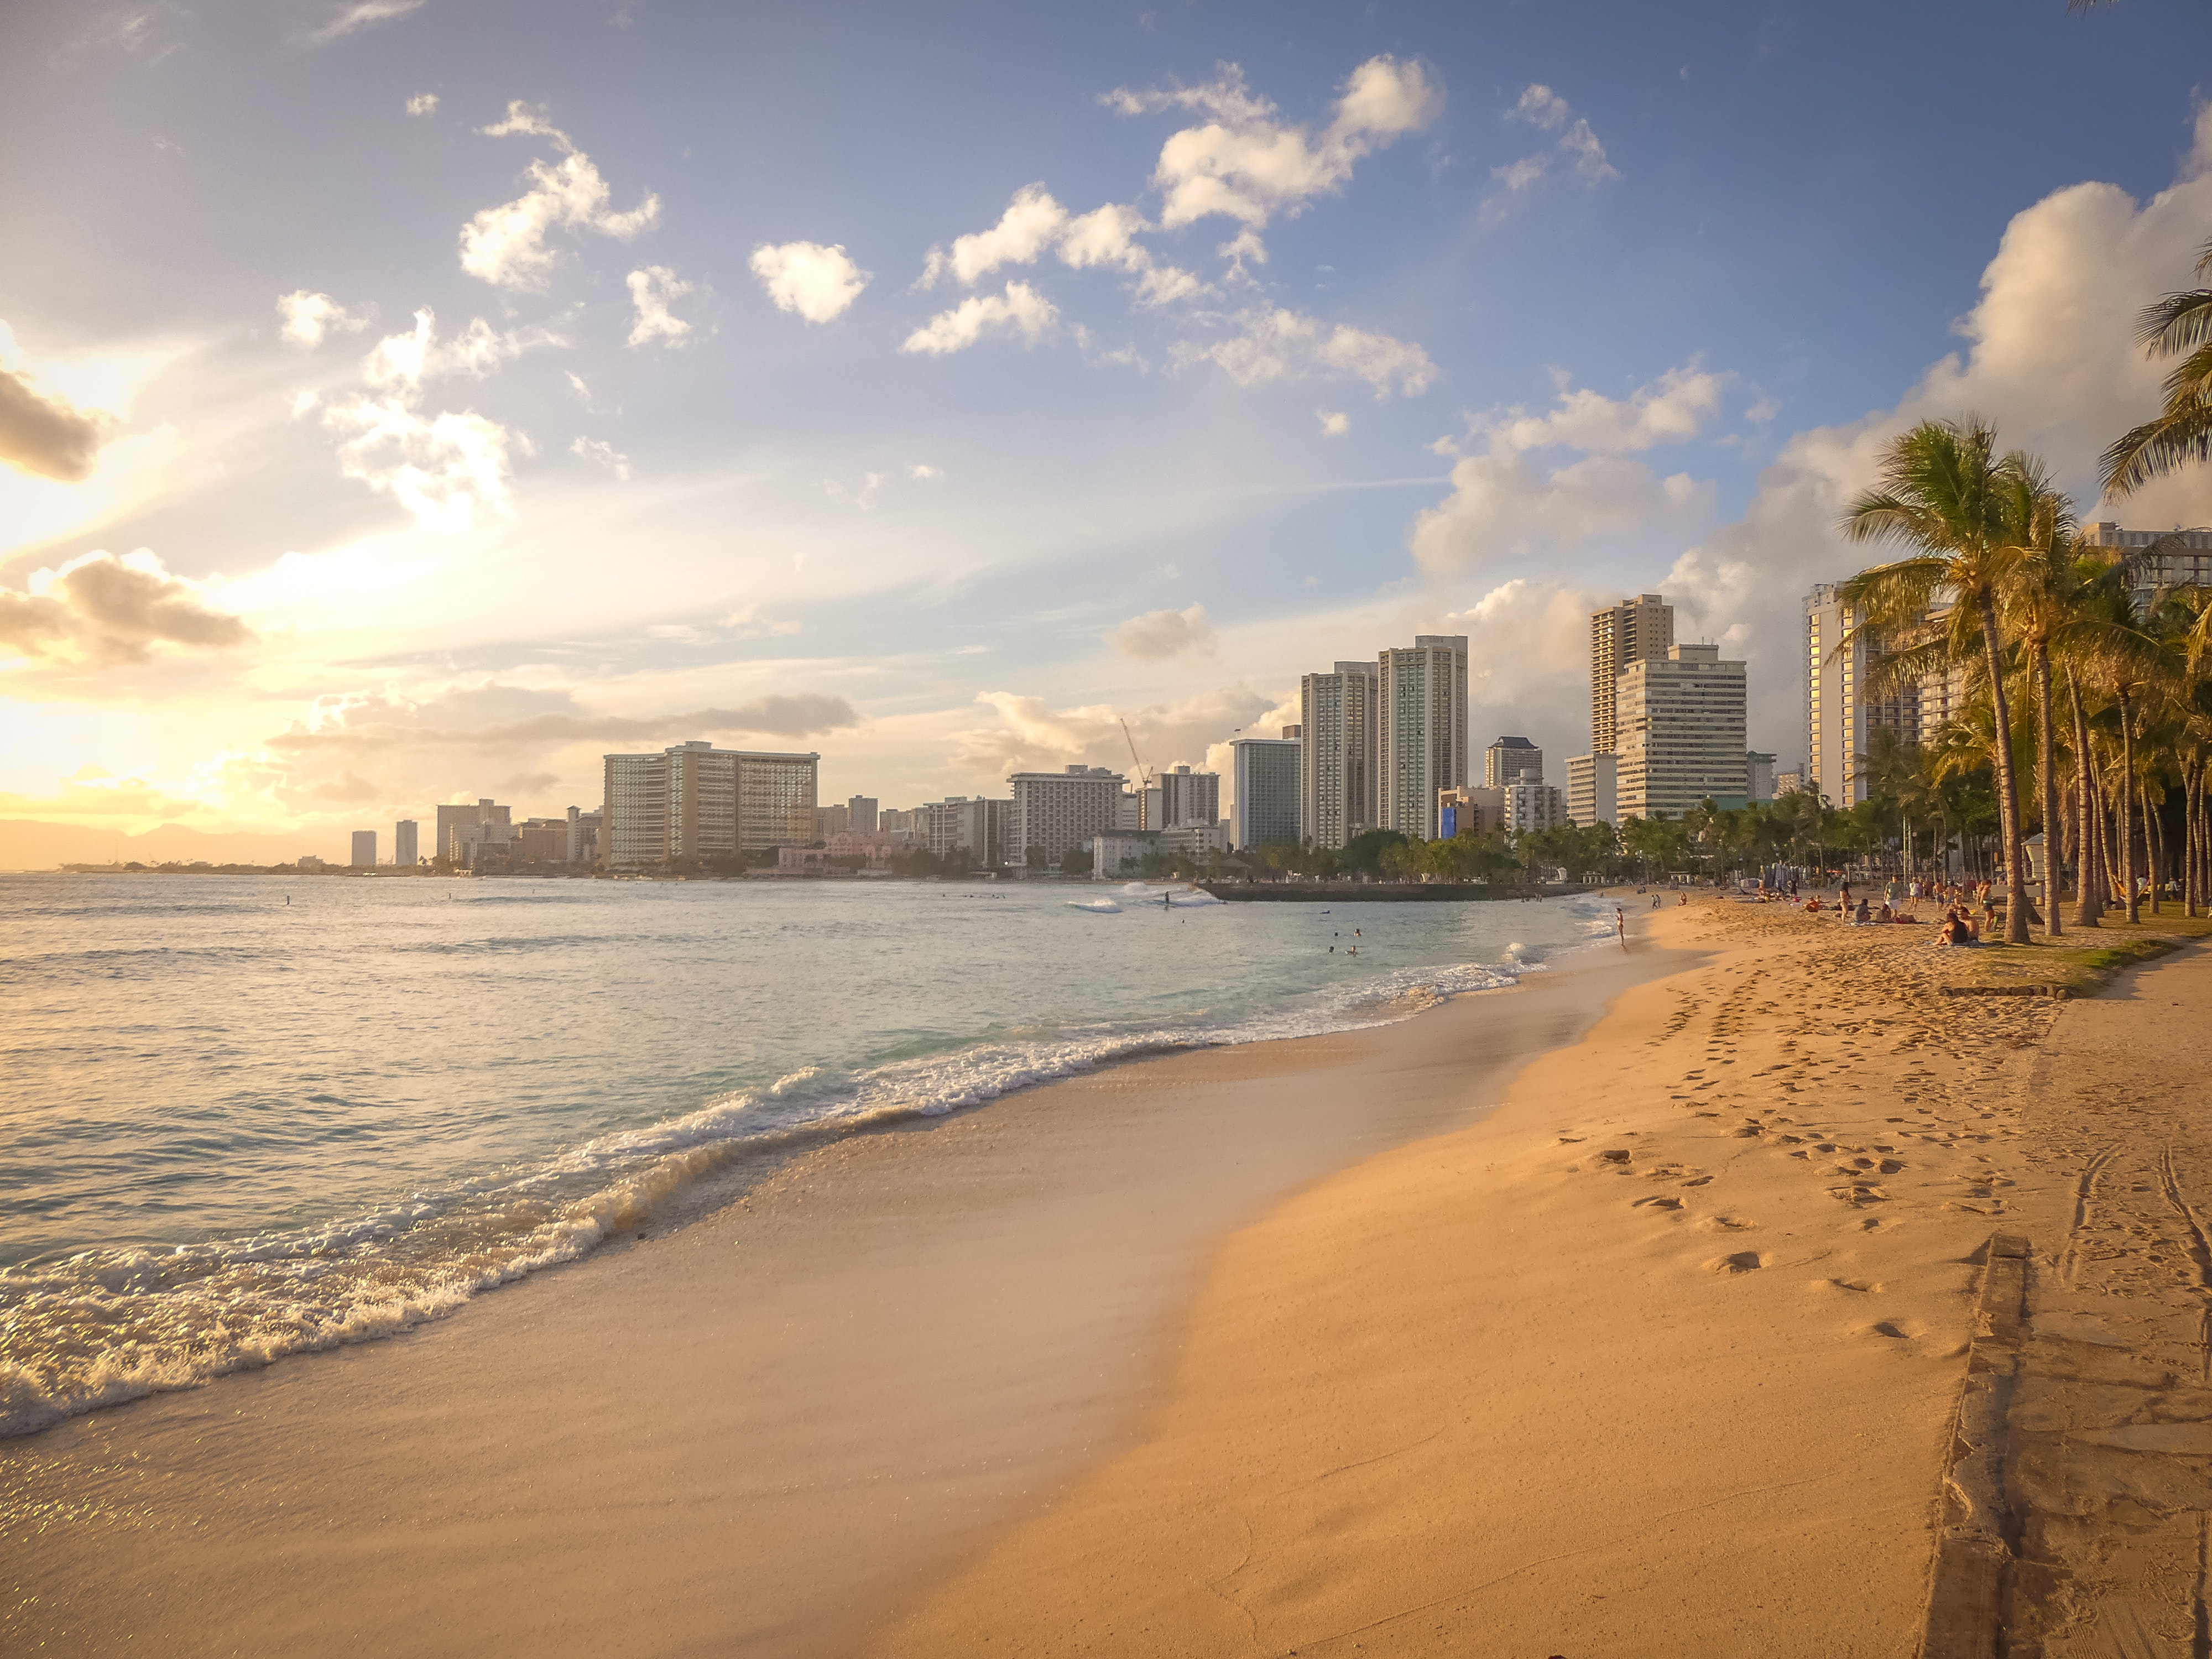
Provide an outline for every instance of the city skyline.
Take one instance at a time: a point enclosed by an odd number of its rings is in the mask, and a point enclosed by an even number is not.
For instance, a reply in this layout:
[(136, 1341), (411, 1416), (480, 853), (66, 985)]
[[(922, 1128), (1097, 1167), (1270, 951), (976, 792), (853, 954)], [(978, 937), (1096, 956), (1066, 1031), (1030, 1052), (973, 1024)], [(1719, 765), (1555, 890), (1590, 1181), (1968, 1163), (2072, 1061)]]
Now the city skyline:
[[(0, 120), (0, 185), (14, 222), (42, 228), (0, 283), (0, 370), (24, 389), (0, 474), (8, 751), (0, 760), (0, 862), (48, 862), (13, 825), (82, 826), (73, 857), (155, 824), (343, 856), (350, 830), (467, 791), (589, 801), (599, 753), (682, 740), (823, 752), (823, 798), (974, 795), (1020, 769), (1122, 763), (1121, 737), (1225, 773), (1229, 736), (1295, 722), (1301, 675), (1362, 643), (1466, 634), (1473, 727), (1577, 755), (1588, 613), (1654, 586), (1682, 608), (1679, 637), (1748, 659), (1754, 684), (1793, 684), (1807, 589), (1852, 568), (1831, 529), (1882, 438), (1921, 416), (1975, 407), (2050, 459), (2092, 515), (2096, 449), (2155, 405), (2158, 373), (2128, 337), (2133, 309), (2182, 282), (2212, 204), (2212, 122), (2192, 91), (2203, 21), (2173, 5), (1992, 21), (1985, 8), (1917, 21), (1929, 64), (1972, 40), (1990, 88), (1951, 88), (1893, 58), (1872, 100), (1838, 91), (1909, 15), (1790, 18), (1736, 7), (1592, 33), (1564, 12), (1098, 12), (1042, 40), (1012, 11), (975, 10), (1002, 49), (913, 82), (920, 19), (868, 11), (869, 27), (641, 9), (298, 4), (216, 15), (29, 5), (10, 17), (33, 76)], [(1993, 121), (2022, 87), (2041, 89), (2051, 118), (1987, 163), (1972, 215), (1903, 164)], [(2212, 522), (2212, 484), (2185, 475), (2103, 516), (2141, 526)], [(1753, 707), (1751, 745), (1800, 760), (1792, 699)], [(28, 139), (100, 108), (102, 141), (57, 153)], [(1249, 147), (1279, 141), (1301, 170), (1263, 181)], [(1832, 227), (1850, 212), (1891, 232), (1844, 248)], [(836, 142), (790, 143), (818, 109)]]

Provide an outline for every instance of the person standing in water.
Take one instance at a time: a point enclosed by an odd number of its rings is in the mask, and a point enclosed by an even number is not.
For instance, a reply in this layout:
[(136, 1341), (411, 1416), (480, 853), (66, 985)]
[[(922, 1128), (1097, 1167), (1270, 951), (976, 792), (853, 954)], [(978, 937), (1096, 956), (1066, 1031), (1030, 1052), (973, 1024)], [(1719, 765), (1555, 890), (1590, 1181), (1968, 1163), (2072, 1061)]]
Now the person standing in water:
[(1616, 905), (1616, 934), (1625, 952), (1627, 949), (1626, 937), (1625, 913), (1621, 906)]

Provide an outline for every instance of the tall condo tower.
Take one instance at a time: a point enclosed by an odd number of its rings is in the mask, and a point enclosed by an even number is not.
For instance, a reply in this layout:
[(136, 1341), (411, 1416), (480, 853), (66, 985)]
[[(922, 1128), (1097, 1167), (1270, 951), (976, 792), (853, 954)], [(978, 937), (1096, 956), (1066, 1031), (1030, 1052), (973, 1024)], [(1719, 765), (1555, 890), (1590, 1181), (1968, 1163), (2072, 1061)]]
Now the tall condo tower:
[(398, 866), (412, 867), (418, 862), (418, 823), (414, 820), (399, 820), (395, 824), (393, 863)]
[(1664, 657), (1634, 660), (1620, 677), (1619, 696), (1618, 809), (1624, 817), (1679, 818), (1709, 797), (1739, 806), (1748, 798), (1746, 663), (1722, 659), (1717, 645), (1676, 645)]
[(1881, 641), (1867, 632), (1854, 633), (1862, 618), (1838, 596), (1834, 584), (1818, 584), (1805, 599), (1807, 789), (1845, 809), (1867, 799), (1869, 784), (1859, 774), (1857, 757), (1868, 752), (1873, 731), (1887, 726), (1910, 742), (1923, 737), (1923, 694), (1938, 721), (1949, 713), (1954, 695), (1963, 703), (1964, 676), (1956, 670), (1939, 670), (1921, 684), (1893, 686), (1876, 695), (1869, 678), (1884, 653)]
[(605, 755), (602, 845), (611, 866), (631, 867), (673, 859), (727, 856), (787, 846), (805, 846), (813, 840), (818, 754), (720, 750), (704, 740), (692, 740), (653, 753)]
[(1386, 649), (1380, 654), (1378, 684), (1378, 825), (1425, 841), (1439, 838), (1439, 791), (1465, 787), (1468, 781), (1468, 637), (1420, 635), (1411, 647)]
[(1364, 661), (1338, 661), (1330, 672), (1306, 674), (1301, 682), (1299, 836), (1316, 846), (1339, 849), (1377, 822), (1376, 763), (1379, 664)]
[(1484, 787), (1504, 788), (1516, 782), (1540, 783), (1543, 781), (1543, 752), (1528, 738), (1522, 736), (1501, 735), (1484, 752)]
[(1663, 659), (1674, 642), (1674, 611), (1657, 594), (1646, 593), (1591, 615), (1591, 739), (1593, 754), (1617, 752), (1620, 735), (1617, 710), (1617, 679), (1635, 660)]

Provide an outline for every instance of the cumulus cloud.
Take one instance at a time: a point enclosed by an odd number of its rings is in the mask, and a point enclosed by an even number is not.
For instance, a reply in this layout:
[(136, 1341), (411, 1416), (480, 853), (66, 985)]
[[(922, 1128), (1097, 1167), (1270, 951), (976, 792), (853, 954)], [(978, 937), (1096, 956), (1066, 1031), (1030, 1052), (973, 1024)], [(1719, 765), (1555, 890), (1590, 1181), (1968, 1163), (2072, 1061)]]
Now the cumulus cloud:
[(248, 643), (255, 637), (243, 620), (205, 605), (200, 585), (169, 574), (157, 556), (143, 548), (120, 558), (101, 550), (33, 574), (25, 592), (0, 589), (0, 645), (27, 656), (47, 656), (60, 652), (100, 665), (144, 662), (159, 645), (218, 650)]
[(370, 319), (368, 313), (350, 314), (328, 295), (303, 289), (280, 295), (276, 303), (282, 322), (279, 337), (288, 343), (310, 349), (319, 347), (332, 331), (356, 332), (366, 327)]
[(1475, 418), (1472, 427), (1493, 442), (1522, 451), (1563, 445), (1593, 453), (1631, 453), (1695, 438), (1703, 422), (1718, 412), (1721, 395), (1730, 377), (1706, 371), (1694, 360), (1621, 399), (1612, 399), (1589, 388), (1574, 388), (1565, 371), (1553, 371), (1558, 395), (1553, 408), (1534, 416), (1516, 406)]
[(1137, 299), (1140, 305), (1158, 306), (1200, 292), (1206, 286), (1194, 274), (1174, 266), (1157, 264), (1150, 250), (1133, 239), (1152, 228), (1134, 208), (1109, 203), (1082, 216), (1072, 215), (1039, 183), (1018, 190), (999, 221), (992, 228), (956, 238), (949, 252), (941, 247), (931, 248), (916, 288), (927, 289), (947, 276), (969, 287), (1007, 264), (1031, 264), (1049, 252), (1071, 269), (1115, 268), (1138, 277)]
[(426, 117), (434, 113), (440, 104), (440, 97), (436, 93), (427, 92), (411, 96), (405, 102), (405, 112), (411, 117)]
[(491, 283), (515, 290), (543, 291), (559, 258), (545, 240), (556, 227), (592, 232), (622, 240), (631, 240), (659, 222), (659, 198), (650, 191), (637, 207), (621, 213), (611, 209), (611, 191), (590, 159), (538, 109), (519, 100), (511, 103), (505, 120), (478, 130), (485, 137), (526, 135), (550, 138), (563, 154), (557, 164), (535, 159), (525, 172), (531, 188), (514, 201), (479, 211), (459, 232), (460, 263), (464, 270)]
[(1213, 343), (1177, 342), (1171, 352), (1179, 365), (1213, 362), (1239, 385), (1250, 386), (1284, 379), (1358, 380), (1370, 384), (1378, 400), (1389, 397), (1394, 388), (1404, 395), (1419, 395), (1436, 377), (1436, 368), (1420, 345), (1340, 324), (1331, 326), (1310, 315), (1282, 308), (1246, 310), (1231, 319), (1240, 331)]
[(1503, 446), (1488, 453), (1461, 459), (1450, 472), (1451, 495), (1417, 517), (1411, 548), (1419, 563), (1431, 571), (1449, 571), (1491, 557), (1572, 550), (1594, 537), (1628, 533), (1654, 526), (1692, 527), (1710, 520), (1714, 485), (1679, 472), (1661, 478), (1649, 465), (1616, 455), (1595, 454), (1554, 469), (1538, 467), (1522, 452)]
[(620, 481), (627, 482), (632, 475), (628, 456), (617, 451), (606, 441), (579, 436), (570, 445), (569, 453), (580, 459), (608, 470)]
[(1348, 413), (1317, 408), (1316, 414), (1323, 435), (1332, 437), (1346, 435), (1351, 425)]
[(1586, 119), (1575, 115), (1567, 101), (1546, 85), (1530, 84), (1504, 117), (1508, 123), (1523, 124), (1555, 136), (1548, 147), (1492, 169), (1492, 178), (1499, 188), (1482, 202), (1479, 215), (1485, 223), (1497, 223), (1549, 178), (1565, 175), (1592, 188), (1620, 177)]
[(841, 246), (796, 241), (781, 245), (761, 245), (754, 249), (749, 265), (777, 308), (813, 323), (830, 323), (850, 307), (872, 280), (872, 273), (861, 270)]
[(313, 43), (320, 45), (375, 25), (398, 20), (421, 9), (427, 0), (359, 0), (343, 7), (308, 37)]
[[(0, 459), (25, 471), (68, 483), (88, 477), (96, 462), (105, 428), (100, 419), (76, 410), (58, 396), (46, 392), (24, 374), (0, 368)], [(0, 343), (9, 337), (0, 327)]]
[(673, 315), (670, 309), (672, 301), (692, 292), (694, 284), (678, 277), (669, 266), (652, 265), (631, 271), (625, 279), (635, 313), (627, 343), (635, 347), (659, 339), (672, 346), (691, 333), (692, 324)]
[(900, 348), (903, 353), (943, 356), (970, 347), (983, 338), (995, 337), (1019, 337), (1025, 345), (1034, 345), (1056, 326), (1059, 313), (1051, 301), (1023, 282), (1009, 282), (1002, 294), (970, 296), (954, 307), (939, 313), (908, 336)]
[(1257, 229), (1279, 213), (1295, 215), (1315, 196), (1339, 189), (1351, 176), (1357, 162), (1406, 134), (1426, 127), (1443, 108), (1443, 92), (1422, 64), (1385, 55), (1370, 59), (1353, 71), (1322, 131), (1280, 122), (1275, 105), (1247, 88), (1240, 67), (1224, 64), (1213, 82), (1136, 93), (1124, 88), (1105, 95), (1105, 103), (1124, 115), (1176, 107), (1201, 112), (1211, 118), (1173, 133), (1164, 145), (1152, 179), (1164, 198), (1161, 223), (1172, 229), (1214, 214), (1230, 216)]
[(1140, 661), (1160, 661), (1187, 654), (1211, 654), (1215, 647), (1215, 633), (1202, 605), (1194, 604), (1181, 611), (1160, 610), (1134, 617), (1118, 627), (1109, 636), (1113, 646), (1122, 653)]
[(483, 514), (512, 515), (510, 434), (503, 425), (471, 411), (444, 411), (427, 418), (400, 399), (362, 398), (331, 404), (324, 411), (324, 424), (345, 435), (337, 450), (341, 473), (391, 497), (428, 529), (447, 532), (466, 530)]
[(1798, 432), (1764, 473), (1747, 513), (1682, 554), (1666, 578), (1666, 592), (1714, 636), (1741, 640), (1754, 684), (1780, 691), (1764, 735), (1754, 714), (1753, 743), (1796, 757), (1805, 741), (1794, 711), (1802, 670), (1796, 657), (1799, 601), (1812, 582), (1845, 576), (1867, 563), (1867, 552), (1839, 543), (1832, 527), (1844, 503), (1873, 482), (1884, 442), (1920, 420), (1979, 412), (1996, 422), (2002, 442), (2045, 455), (2089, 515), (2146, 529), (2212, 522), (2212, 468), (2198, 467), (2142, 490), (2118, 509), (2096, 501), (2097, 458), (2112, 436), (2156, 411), (2166, 362), (2148, 359), (2133, 342), (2134, 319), (2142, 307), (2185, 282), (2212, 213), (2212, 106), (2198, 114), (2195, 145), (2175, 184), (2140, 205), (2117, 185), (2084, 182), (2054, 191), (2013, 216), (1981, 278), (1979, 301), (1955, 326), (1966, 344), (1932, 364), (1893, 407), (1853, 422)]
[(437, 332), (434, 310), (425, 306), (415, 313), (411, 331), (384, 337), (362, 362), (363, 381), (381, 391), (416, 394), (427, 381), (459, 374), (480, 380), (496, 371), (501, 364), (533, 348), (565, 346), (565, 337), (542, 328), (495, 331), (482, 318), (473, 319), (459, 335), (441, 341)]

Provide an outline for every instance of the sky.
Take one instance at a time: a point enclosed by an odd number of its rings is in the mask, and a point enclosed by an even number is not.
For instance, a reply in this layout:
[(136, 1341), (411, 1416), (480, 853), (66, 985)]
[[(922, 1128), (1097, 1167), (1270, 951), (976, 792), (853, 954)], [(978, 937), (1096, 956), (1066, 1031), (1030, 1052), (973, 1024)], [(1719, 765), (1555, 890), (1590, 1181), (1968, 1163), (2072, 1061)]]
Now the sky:
[(1588, 611), (1643, 591), (1678, 605), (1678, 632), (1749, 663), (1752, 746), (1802, 761), (1802, 595), (1858, 567), (1832, 527), (1890, 435), (1918, 419), (1978, 412), (2051, 463), (2087, 515), (2149, 528), (2212, 523), (2212, 478), (2201, 471), (2100, 507), (2096, 455), (2155, 408), (2161, 369), (2132, 343), (2133, 313), (2179, 286), (2212, 228), (2212, 15), (2196, 0), (2126, 0), (2084, 17), (2051, 0), (1929, 5), (1492, 3), (706, 6), (651, 0), (255, 0), (120, 7), (16, 0), (0, 23), (0, 865), (105, 854), (120, 836), (181, 824), (216, 856), (345, 852), (345, 833), (489, 794), (532, 814), (598, 804), (601, 754), (684, 741), (820, 752), (823, 800), (1001, 793), (1009, 770), (1130, 762), (1219, 765), (1229, 738), (1294, 720), (1298, 675), (1437, 631), (1470, 636), (1473, 739), (1529, 736), (1557, 784), (1588, 742)]

